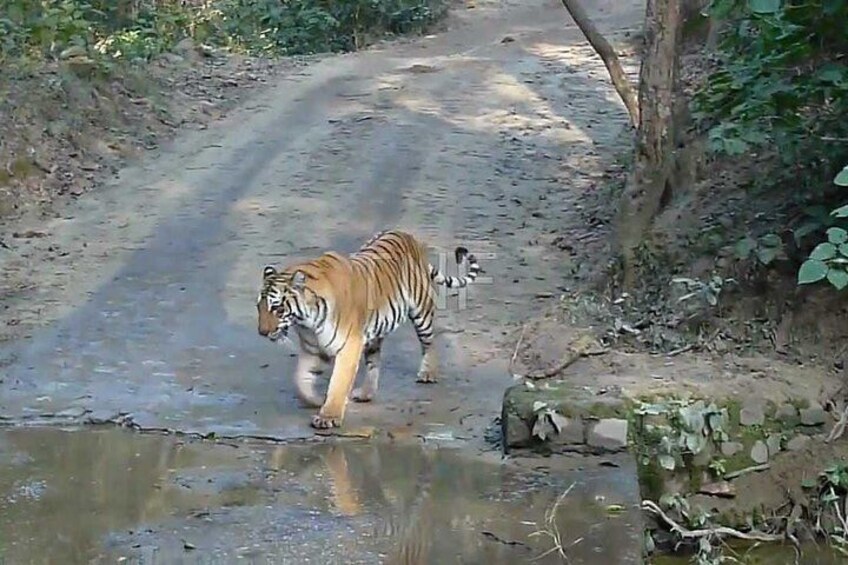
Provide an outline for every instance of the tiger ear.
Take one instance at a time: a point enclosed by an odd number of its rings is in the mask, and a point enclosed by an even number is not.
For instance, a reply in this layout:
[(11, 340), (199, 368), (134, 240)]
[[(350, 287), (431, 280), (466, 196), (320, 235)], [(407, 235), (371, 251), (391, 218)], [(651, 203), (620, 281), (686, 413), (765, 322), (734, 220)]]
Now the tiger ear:
[(263, 277), (266, 278), (270, 276), (275, 275), (278, 273), (277, 269), (272, 265), (266, 265), (263, 270)]
[(301, 271), (296, 271), (292, 277), (292, 288), (299, 291), (305, 287), (306, 283), (306, 274)]

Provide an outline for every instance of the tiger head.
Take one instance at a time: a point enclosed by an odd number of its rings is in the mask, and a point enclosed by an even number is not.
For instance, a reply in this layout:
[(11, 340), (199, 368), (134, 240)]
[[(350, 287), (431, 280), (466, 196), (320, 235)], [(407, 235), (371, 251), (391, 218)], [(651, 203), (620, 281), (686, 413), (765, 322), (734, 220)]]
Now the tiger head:
[(286, 339), (290, 328), (297, 323), (303, 313), (303, 293), (306, 282), (306, 276), (302, 271), (297, 271), (290, 275), (286, 273), (280, 273), (274, 266), (266, 266), (263, 271), (263, 284), (257, 300), (258, 320), (258, 333), (272, 341), (277, 341)]

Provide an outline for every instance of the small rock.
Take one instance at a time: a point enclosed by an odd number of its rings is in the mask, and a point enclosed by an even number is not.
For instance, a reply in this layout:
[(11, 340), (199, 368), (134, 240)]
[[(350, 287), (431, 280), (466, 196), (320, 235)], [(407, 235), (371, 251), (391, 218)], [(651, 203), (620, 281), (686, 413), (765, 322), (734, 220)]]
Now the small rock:
[(510, 43), (515, 41), (515, 38), (511, 36), (506, 36), (502, 38), (501, 43)]
[(185, 58), (179, 54), (173, 53), (165, 53), (162, 55), (162, 59), (171, 64), (179, 64), (184, 62)]
[(509, 412), (502, 421), (502, 436), (506, 447), (519, 447), (529, 445), (531, 441), (531, 430), (527, 423), (522, 420), (516, 413)]
[(85, 47), (77, 45), (75, 45), (67, 48), (60, 52), (59, 59), (66, 60), (75, 57), (87, 57), (88, 53)]
[(764, 408), (762, 401), (758, 399), (753, 399), (746, 402), (743, 406), (740, 413), (740, 425), (747, 426), (762, 425), (765, 419)]
[(70, 57), (66, 62), (67, 68), (78, 77), (85, 78), (91, 77), (97, 69), (97, 63), (93, 60), (87, 57)]
[(710, 483), (702, 485), (698, 492), (701, 494), (726, 498), (734, 498), (736, 495), (736, 490), (732, 483), (725, 481), (718, 481), (720, 482)]
[(769, 457), (773, 457), (781, 451), (781, 436), (778, 434), (772, 434), (768, 436), (766, 442), (768, 449)]
[(85, 415), (88, 411), (87, 409), (80, 407), (71, 407), (56, 413), (56, 417), (61, 418), (74, 419), (78, 419)]
[(558, 423), (560, 427), (559, 432), (551, 437), (551, 442), (556, 444), (565, 445), (577, 445), (584, 444), (586, 440), (585, 436), (584, 423), (581, 418), (568, 418), (562, 417)]
[(588, 445), (600, 448), (616, 450), (626, 448), (627, 444), (628, 424), (627, 420), (621, 419), (604, 419), (597, 422), (589, 429), (587, 441)]
[(815, 403), (811, 403), (810, 407), (800, 411), (800, 420), (802, 425), (809, 426), (814, 426), (824, 424), (826, 419), (826, 413), (822, 407)]
[(758, 440), (753, 446), (751, 450), (750, 456), (753, 461), (758, 464), (762, 464), (767, 462), (769, 458), (769, 451), (767, 446), (765, 442)]
[(184, 38), (175, 45), (173, 50), (177, 53), (185, 55), (196, 51), (196, 47), (193, 39), (189, 38)]
[(775, 417), (778, 421), (786, 423), (794, 421), (798, 416), (798, 412), (794, 405), (788, 404), (784, 404), (777, 408), (775, 413)]
[(741, 451), (744, 447), (743, 443), (735, 442), (724, 442), (721, 446), (721, 450), (722, 454), (726, 457), (730, 457)]
[(788, 441), (787, 446), (788, 451), (798, 451), (803, 449), (810, 441), (810, 437), (803, 434), (799, 434)]

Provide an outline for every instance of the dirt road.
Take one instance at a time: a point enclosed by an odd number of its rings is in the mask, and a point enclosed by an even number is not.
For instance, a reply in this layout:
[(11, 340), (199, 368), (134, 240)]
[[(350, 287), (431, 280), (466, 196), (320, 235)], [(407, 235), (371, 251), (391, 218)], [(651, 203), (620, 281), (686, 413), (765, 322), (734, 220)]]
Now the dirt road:
[[(386, 45), (356, 54), (328, 57), (284, 79), (205, 131), (188, 132), (45, 224), (20, 227), (46, 233), (46, 237), (16, 240), (18, 246), (5, 257), (4, 276), (32, 281), (32, 287), (5, 302), (7, 321), (23, 339), (6, 342), (0, 351), (5, 367), (0, 388), (0, 418), (110, 420), (122, 414), (139, 425), (228, 435), (261, 434), (283, 439), (312, 436), (308, 411), (297, 406), (289, 377), (294, 359), (256, 335), (254, 303), (262, 265), (308, 257), (329, 248), (350, 252), (377, 230), (398, 225), (428, 239), (453, 270), (450, 250), (460, 243), (477, 253), (488, 276), (464, 296), (449, 298), (441, 312), (443, 325), (453, 331), (442, 336), (442, 381), (431, 388), (414, 384), (419, 349), (408, 325), (386, 343), (381, 393), (373, 405), (353, 405), (345, 425), (364, 426), (477, 439), (498, 411), (502, 391), (508, 382), (502, 330), (539, 308), (538, 295), (567, 286), (576, 266), (552, 242), (556, 235), (589, 233), (578, 201), (618, 149), (618, 137), (628, 121), (603, 68), (556, 0), (481, 2), (473, 9), (454, 11), (448, 30), (430, 37)], [(597, 2), (590, 10), (604, 31), (620, 33), (639, 24), (643, 9), (636, 3)]]
[[(1, 249), (0, 289), (20, 289), (4, 296), (0, 373), (0, 423), (64, 423), (122, 421), (136, 426), (231, 436), (267, 435), (280, 441), (313, 437), (309, 410), (298, 408), (290, 378), (294, 358), (257, 335), (254, 303), (264, 263), (284, 263), (332, 249), (350, 252), (376, 231), (395, 225), (416, 232), (437, 247), (432, 257), (453, 272), (451, 250), (459, 243), (476, 252), (488, 276), (463, 296), (446, 298), (442, 306), (442, 381), (430, 387), (415, 384), (418, 344), (408, 324), (386, 342), (380, 394), (372, 405), (351, 405), (344, 430), (389, 432), (396, 438), (422, 436), (424, 447), (446, 444), (475, 455), (510, 383), (505, 332), (545, 305), (586, 266), (573, 264), (567, 245), (587, 245), (599, 232), (581, 203), (617, 151), (627, 119), (602, 67), (556, 0), (479, 1), (474, 9), (455, 11), (445, 32), (345, 56), (331, 56), (283, 78), (241, 108), (202, 131), (187, 132), (46, 222), (22, 222), (8, 230), (42, 237), (15, 238), (12, 250)], [(45, 562), (60, 554), (65, 562), (230, 562), (236, 559), (278, 563), (516, 563), (550, 550), (550, 539), (530, 536), (566, 485), (580, 483), (562, 504), (561, 521), (574, 563), (634, 563), (640, 559), (642, 531), (633, 458), (602, 466), (560, 458), (561, 473), (532, 460), (518, 472), (491, 464), (498, 456), (466, 458), (462, 453), (422, 449), (421, 442), (270, 446), (263, 442), (205, 442), (108, 430), (77, 432), (25, 429), (0, 431), (0, 551), (0, 561)], [(597, 2), (589, 8), (604, 32), (620, 34), (641, 22), (642, 8), (634, 3)], [(608, 505), (626, 507), (624, 514), (609, 516)], [(560, 562), (556, 552), (538, 562)]]

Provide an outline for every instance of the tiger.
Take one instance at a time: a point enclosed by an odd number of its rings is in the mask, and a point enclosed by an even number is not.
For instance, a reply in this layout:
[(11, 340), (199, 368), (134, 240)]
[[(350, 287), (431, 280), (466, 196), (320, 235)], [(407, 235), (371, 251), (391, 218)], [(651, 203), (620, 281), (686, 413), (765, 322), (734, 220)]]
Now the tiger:
[[(341, 428), (349, 396), (354, 402), (371, 402), (376, 395), (380, 376), (380, 359), (383, 340), (409, 319), (415, 329), (422, 355), (417, 375), (417, 383), (436, 383), (438, 374), (436, 354), (433, 344), (435, 332), (435, 285), (451, 288), (463, 288), (474, 282), (482, 271), (475, 256), (462, 246), (456, 248), (454, 254), (458, 266), (467, 263), (466, 275), (460, 277), (446, 276), (428, 261), (426, 245), (410, 233), (396, 229), (379, 232), (352, 254), (346, 256), (330, 250), (316, 258), (296, 263), (280, 269), (273, 265), (263, 266), (262, 285), (257, 299), (258, 333), (273, 342), (290, 342), (289, 331), (293, 328), (299, 339), (298, 358), (294, 376), (297, 397), (308, 407), (321, 407), (309, 422), (314, 429)], [(333, 366), (324, 400), (315, 393), (315, 378), (332, 362)], [(352, 390), (361, 361), (364, 356), (366, 374), (361, 387)]]

